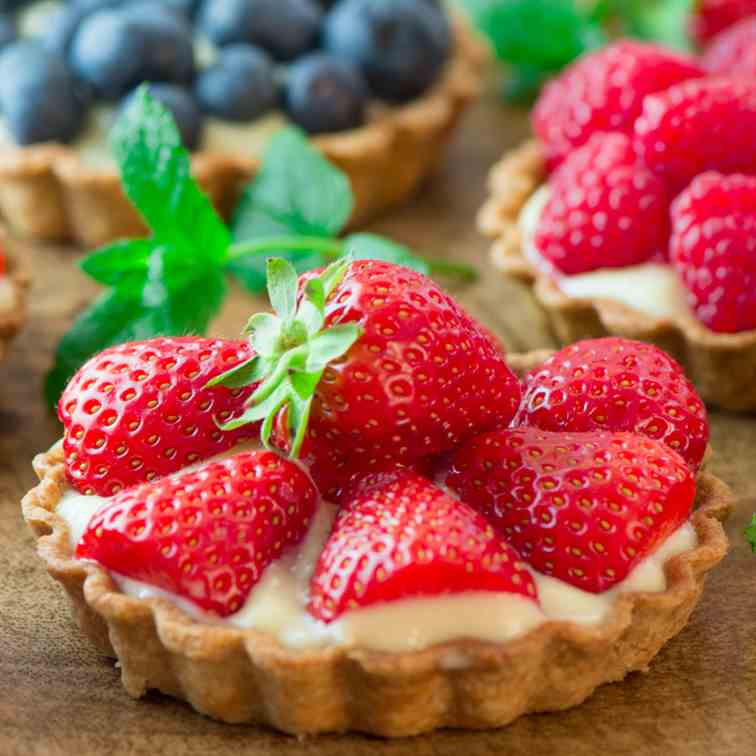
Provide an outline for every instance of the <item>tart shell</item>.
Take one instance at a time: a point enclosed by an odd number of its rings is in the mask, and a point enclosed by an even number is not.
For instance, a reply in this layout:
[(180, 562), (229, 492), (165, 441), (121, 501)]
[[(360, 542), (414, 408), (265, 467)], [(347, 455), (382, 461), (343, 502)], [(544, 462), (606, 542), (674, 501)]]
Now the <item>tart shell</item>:
[[(26, 296), (30, 281), (29, 277), (11, 253), (8, 257), (7, 276), (10, 282), (11, 291), (8, 309), (0, 310), (0, 361), (4, 358), (13, 339), (22, 326), (26, 319)], [(7, 249), (7, 243), (3, 238), (2, 243)]]
[[(463, 111), (480, 93), (483, 67), (488, 51), (461, 15), (453, 14), (455, 49), (441, 78), (424, 96), (403, 106), (386, 110), (360, 129), (314, 137), (312, 142), (350, 178), (356, 202), (350, 224), (360, 225), (384, 211), (407, 201), (439, 160), (441, 151)], [(124, 194), (115, 167), (94, 168), (81, 161), (73, 148), (58, 144), (46, 144), (0, 150), (0, 210), (18, 235), (38, 241), (68, 239), (90, 248), (122, 237), (143, 235), (147, 229)], [(258, 168), (257, 160), (202, 151), (192, 155), (192, 171), (221, 214), (229, 215), (244, 183), (252, 177)]]
[[(388, 653), (346, 647), (298, 651), (283, 646), (267, 633), (198, 623), (165, 599), (137, 599), (121, 593), (107, 573), (97, 565), (74, 560), (66, 523), (54, 512), (66, 486), (61, 442), (33, 461), (40, 483), (22, 501), (24, 518), (37, 537), (37, 549), (50, 574), (65, 588), (77, 624), (103, 654), (119, 659), (123, 685), (130, 696), (139, 698), (152, 688), (187, 701), (199, 712), (226, 722), (266, 724), (293, 735), (354, 731), (390, 737), (415, 735), (443, 727), (482, 729), (505, 726), (523, 714), (567, 709), (584, 701), (601, 684), (621, 680), (632, 671), (644, 671), (662, 646), (685, 626), (702, 593), (705, 574), (724, 557), (728, 544), (721, 522), (730, 511), (732, 498), (727, 485), (704, 471), (698, 478), (697, 507), (692, 517), (699, 545), (666, 561), (667, 589), (659, 593), (630, 593), (619, 596), (603, 623), (592, 627), (552, 620), (509, 642), (495, 643), (463, 639), (412, 652)], [(544, 354), (512, 358), (512, 364), (523, 372), (538, 363)]]
[(529, 285), (534, 297), (546, 314), (556, 340), (564, 345), (583, 339), (613, 335), (654, 343), (679, 361), (707, 403), (732, 411), (756, 412), (756, 382), (753, 375), (756, 362), (756, 330), (735, 334), (719, 334), (708, 329), (691, 315), (674, 319), (652, 317), (612, 299), (582, 299), (569, 297), (562, 293), (549, 276), (537, 271), (523, 255), (518, 220), (519, 214), (530, 197), (547, 178), (545, 154), (537, 141), (528, 141), (505, 156), (492, 170), (489, 177), (489, 197), (477, 216), (481, 232), (494, 239), (490, 254), (493, 265), (505, 275)]

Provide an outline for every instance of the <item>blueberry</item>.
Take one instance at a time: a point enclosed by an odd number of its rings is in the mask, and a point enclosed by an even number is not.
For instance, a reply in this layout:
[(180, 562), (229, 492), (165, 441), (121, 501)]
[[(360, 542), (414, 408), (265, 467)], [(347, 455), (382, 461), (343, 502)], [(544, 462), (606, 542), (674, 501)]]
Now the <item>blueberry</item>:
[(81, 127), (85, 109), (76, 92), (75, 81), (61, 57), (34, 41), (20, 41), (7, 46), (0, 55), (0, 107), (5, 117), (8, 128), (16, 141), (23, 145), (47, 141), (69, 142), (77, 135)]
[(197, 11), (199, 5), (198, 0), (160, 0), (161, 3), (167, 7), (178, 12), (187, 19), (192, 19)]
[(118, 5), (118, 0), (77, 0), (60, 7), (50, 19), (47, 27), (42, 34), (42, 41), (45, 46), (61, 55), (67, 57), (71, 42), (82, 21), (89, 15), (95, 11), (110, 6)]
[[(201, 137), (203, 121), (201, 112), (190, 89), (179, 85), (162, 83), (152, 83), (149, 88), (150, 95), (168, 109), (172, 114), (182, 138), (182, 142), (187, 149), (193, 150), (198, 147)], [(121, 107), (126, 107), (134, 95), (132, 94), (125, 99)]]
[(150, 10), (147, 3), (142, 2), (121, 8), (101, 10), (90, 15), (84, 20), (72, 40), (69, 57), (72, 68), (81, 79), (90, 85), (99, 96), (105, 99), (118, 99), (142, 81), (167, 81), (184, 84), (192, 78), (194, 67), (193, 41), (190, 27), (170, 12), (158, 12), (153, 5)]
[(367, 85), (360, 71), (348, 61), (332, 57), (322, 53), (313, 53), (297, 61), (289, 68), (286, 95), (286, 108), (292, 120), (310, 133), (335, 132), (356, 128), (363, 124), (368, 90)]
[(317, 45), (323, 11), (315, 0), (204, 0), (199, 17), (200, 28), (216, 44), (220, 46), (240, 42), (248, 42), (262, 47), (278, 60), (286, 61), (293, 60)]
[(379, 97), (392, 102), (404, 102), (419, 96), (436, 80), (449, 56), (451, 38), (449, 24), (445, 12), (431, 3), (414, 0), (341, 0), (326, 17), (324, 28), (324, 47), (329, 53), (348, 59), (361, 68), (375, 94)]
[(0, 14), (0, 48), (3, 48), (17, 39), (17, 31), (15, 23), (11, 16), (4, 14)]
[(200, 107), (206, 112), (224, 119), (236, 121), (244, 121), (251, 120), (262, 115), (276, 105), (278, 95), (272, 62), (265, 52), (253, 46), (240, 44), (229, 46), (221, 50), (217, 61), (198, 76), (195, 83), (195, 90)]

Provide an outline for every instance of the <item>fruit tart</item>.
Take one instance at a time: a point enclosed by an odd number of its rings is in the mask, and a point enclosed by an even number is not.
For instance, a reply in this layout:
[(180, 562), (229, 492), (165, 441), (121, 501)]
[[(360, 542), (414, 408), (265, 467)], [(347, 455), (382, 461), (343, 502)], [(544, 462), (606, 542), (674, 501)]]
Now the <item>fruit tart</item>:
[(29, 279), (13, 255), (9, 251), (10, 245), (4, 235), (0, 234), (0, 360), (3, 359), (11, 342), (23, 324), (26, 318), (26, 294), (29, 283)]
[(684, 366), (706, 401), (730, 410), (756, 411), (756, 384), (752, 368), (756, 361), (756, 249), (752, 240), (756, 221), (756, 153), (750, 135), (756, 125), (756, 79), (708, 75), (696, 60), (644, 43), (622, 41), (577, 61), (545, 89), (532, 114), (536, 137), (505, 157), (491, 172), (489, 199), (478, 216), (481, 229), (495, 239), (491, 253), (494, 264), (506, 274), (530, 284), (560, 343), (608, 334), (653, 342), (675, 356)]
[(39, 240), (69, 238), (89, 247), (144, 232), (142, 222), (123, 194), (106, 138), (115, 115), (140, 82), (150, 82), (152, 94), (173, 113), (187, 147), (194, 152), (193, 171), (220, 210), (230, 213), (243, 183), (255, 172), (259, 156), (272, 133), (291, 122), (306, 130), (324, 153), (350, 177), (355, 195), (354, 223), (361, 223), (385, 209), (404, 202), (432, 170), (460, 114), (478, 92), (485, 51), (467, 23), (440, 4), (401, 0), (343, 0), (335, 5), (314, 0), (83, 0), (75, 2), (15, 2), (16, 10), (0, 15), (0, 105), (3, 115), (0, 131), (0, 210), (19, 234)]
[(443, 727), (478, 729), (503, 726), (524, 713), (562, 710), (580, 703), (598, 686), (646, 668), (659, 649), (685, 625), (702, 592), (704, 576), (725, 554), (727, 543), (720, 521), (731, 506), (727, 486), (700, 468), (709, 439), (706, 409), (677, 363), (656, 347), (617, 338), (583, 343), (552, 356), (536, 354), (507, 359), (491, 335), (425, 276), (389, 263), (359, 260), (300, 277), (282, 261), (269, 277), (275, 313), (253, 316), (250, 341), (166, 337), (110, 348), (85, 363), (59, 399), (65, 438), (34, 461), (41, 482), (22, 501), (45, 567), (67, 592), (77, 623), (102, 653), (119, 659), (123, 685), (135, 699), (153, 688), (188, 701), (198, 711), (227, 722), (263, 723), (293, 734), (354, 730), (386, 736), (412, 735)]

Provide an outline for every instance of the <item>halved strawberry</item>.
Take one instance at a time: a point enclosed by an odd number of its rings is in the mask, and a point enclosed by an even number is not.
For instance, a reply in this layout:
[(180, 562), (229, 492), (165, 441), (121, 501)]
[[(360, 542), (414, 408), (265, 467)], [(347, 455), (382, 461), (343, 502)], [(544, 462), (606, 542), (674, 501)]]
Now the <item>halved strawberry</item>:
[(225, 434), (218, 426), (240, 414), (253, 388), (205, 388), (208, 381), (251, 357), (253, 353), (247, 342), (195, 337), (158, 338), (116, 346), (101, 352), (83, 365), (65, 389), (58, 406), (59, 417), (65, 428), (64, 443), (67, 477), (72, 486), (83, 493), (109, 496), (123, 489), (176, 471), (188, 465), (223, 452), (256, 434), (257, 429), (250, 426)]
[(524, 427), (482, 435), (454, 454), (444, 478), (447, 486), (486, 517), (535, 569), (593, 593), (603, 592), (623, 580), (635, 566), (688, 518), (695, 496), (695, 478), (682, 458), (662, 443), (629, 433), (557, 433)]
[(225, 617), (239, 610), (268, 565), (305, 536), (318, 501), (318, 494), (308, 475), (296, 464), (272, 452), (242, 452), (222, 462), (209, 463), (199, 469), (168, 477), (121, 492), (92, 518), (76, 550), (77, 557), (94, 560), (120, 575), (140, 580), (189, 600), (202, 609)]
[(635, 432), (663, 442), (678, 453), (695, 469), (700, 466), (708, 445), (709, 427), (705, 405), (677, 362), (656, 346), (623, 338), (611, 337), (578, 342), (559, 351), (526, 375), (523, 401), (513, 424), (555, 431), (585, 432), (598, 430)]
[(499, 347), (483, 329), (428, 277), (399, 265), (373, 260), (340, 260), (322, 272), (305, 274), (298, 282), (293, 268), (282, 260), (272, 260), (268, 273), (270, 297), (278, 316), (259, 314), (250, 319), (251, 342), (257, 356), (216, 381), (235, 388), (258, 380), (262, 383), (248, 401), (249, 410), (225, 427), (236, 428), (245, 422), (264, 419), (262, 439), (301, 456), (325, 493), (352, 468), (364, 470), (393, 461), (408, 462), (453, 448), (479, 432), (507, 426), (519, 404), (520, 388)]
[(309, 610), (318, 619), (329, 622), (349, 610), (404, 598), (481, 591), (512, 593), (536, 601), (537, 592), (532, 577), (512, 547), (499, 538), (485, 519), (466, 504), (454, 499), (428, 480), (406, 468), (372, 473), (356, 482), (349, 492), (348, 501), (339, 511), (312, 578)]

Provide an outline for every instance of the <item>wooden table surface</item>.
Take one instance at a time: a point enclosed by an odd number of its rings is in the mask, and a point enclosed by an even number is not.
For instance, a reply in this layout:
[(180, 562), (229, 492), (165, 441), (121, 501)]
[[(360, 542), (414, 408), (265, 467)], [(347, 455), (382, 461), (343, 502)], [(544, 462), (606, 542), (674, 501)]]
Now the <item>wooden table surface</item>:
[[(622, 683), (603, 687), (585, 704), (568, 712), (528, 717), (503, 730), (482, 733), (446, 732), (395, 742), (352, 736), (331, 736), (301, 741), (257, 728), (219, 724), (192, 712), (187, 705), (156, 695), (137, 702), (125, 695), (112, 662), (97, 656), (78, 633), (69, 616), (62, 590), (45, 574), (20, 515), (19, 500), (35, 481), (30, 465), (33, 455), (51, 445), (60, 429), (41, 404), (41, 383), (57, 339), (95, 290), (74, 267), (75, 251), (31, 248), (26, 251), (35, 275), (31, 319), (0, 371), (0, 755), (59, 754), (129, 754), (151, 756), (158, 754), (378, 754), (405, 755), (550, 754), (687, 755), (756, 753), (756, 556), (752, 556), (740, 535), (752, 511), (756, 511), (756, 419), (720, 414), (713, 415), (714, 471), (734, 487), (739, 507), (727, 525), (733, 546), (725, 562), (708, 578), (705, 594), (688, 627), (661, 652), (647, 675), (635, 674)], [(427, 254), (465, 259), (478, 265), (483, 273), (480, 283), (458, 293), (469, 310), (499, 334), (510, 349), (519, 351), (551, 344), (542, 319), (522, 287), (502, 282), (486, 263), (486, 243), (475, 232), (474, 215), (484, 196), (486, 170), (502, 150), (515, 144), (528, 131), (525, 113), (508, 111), (492, 100), (477, 106), (456, 136), (440, 174), (418, 201), (375, 227)], [(260, 303), (236, 290), (213, 330), (232, 337)]]

